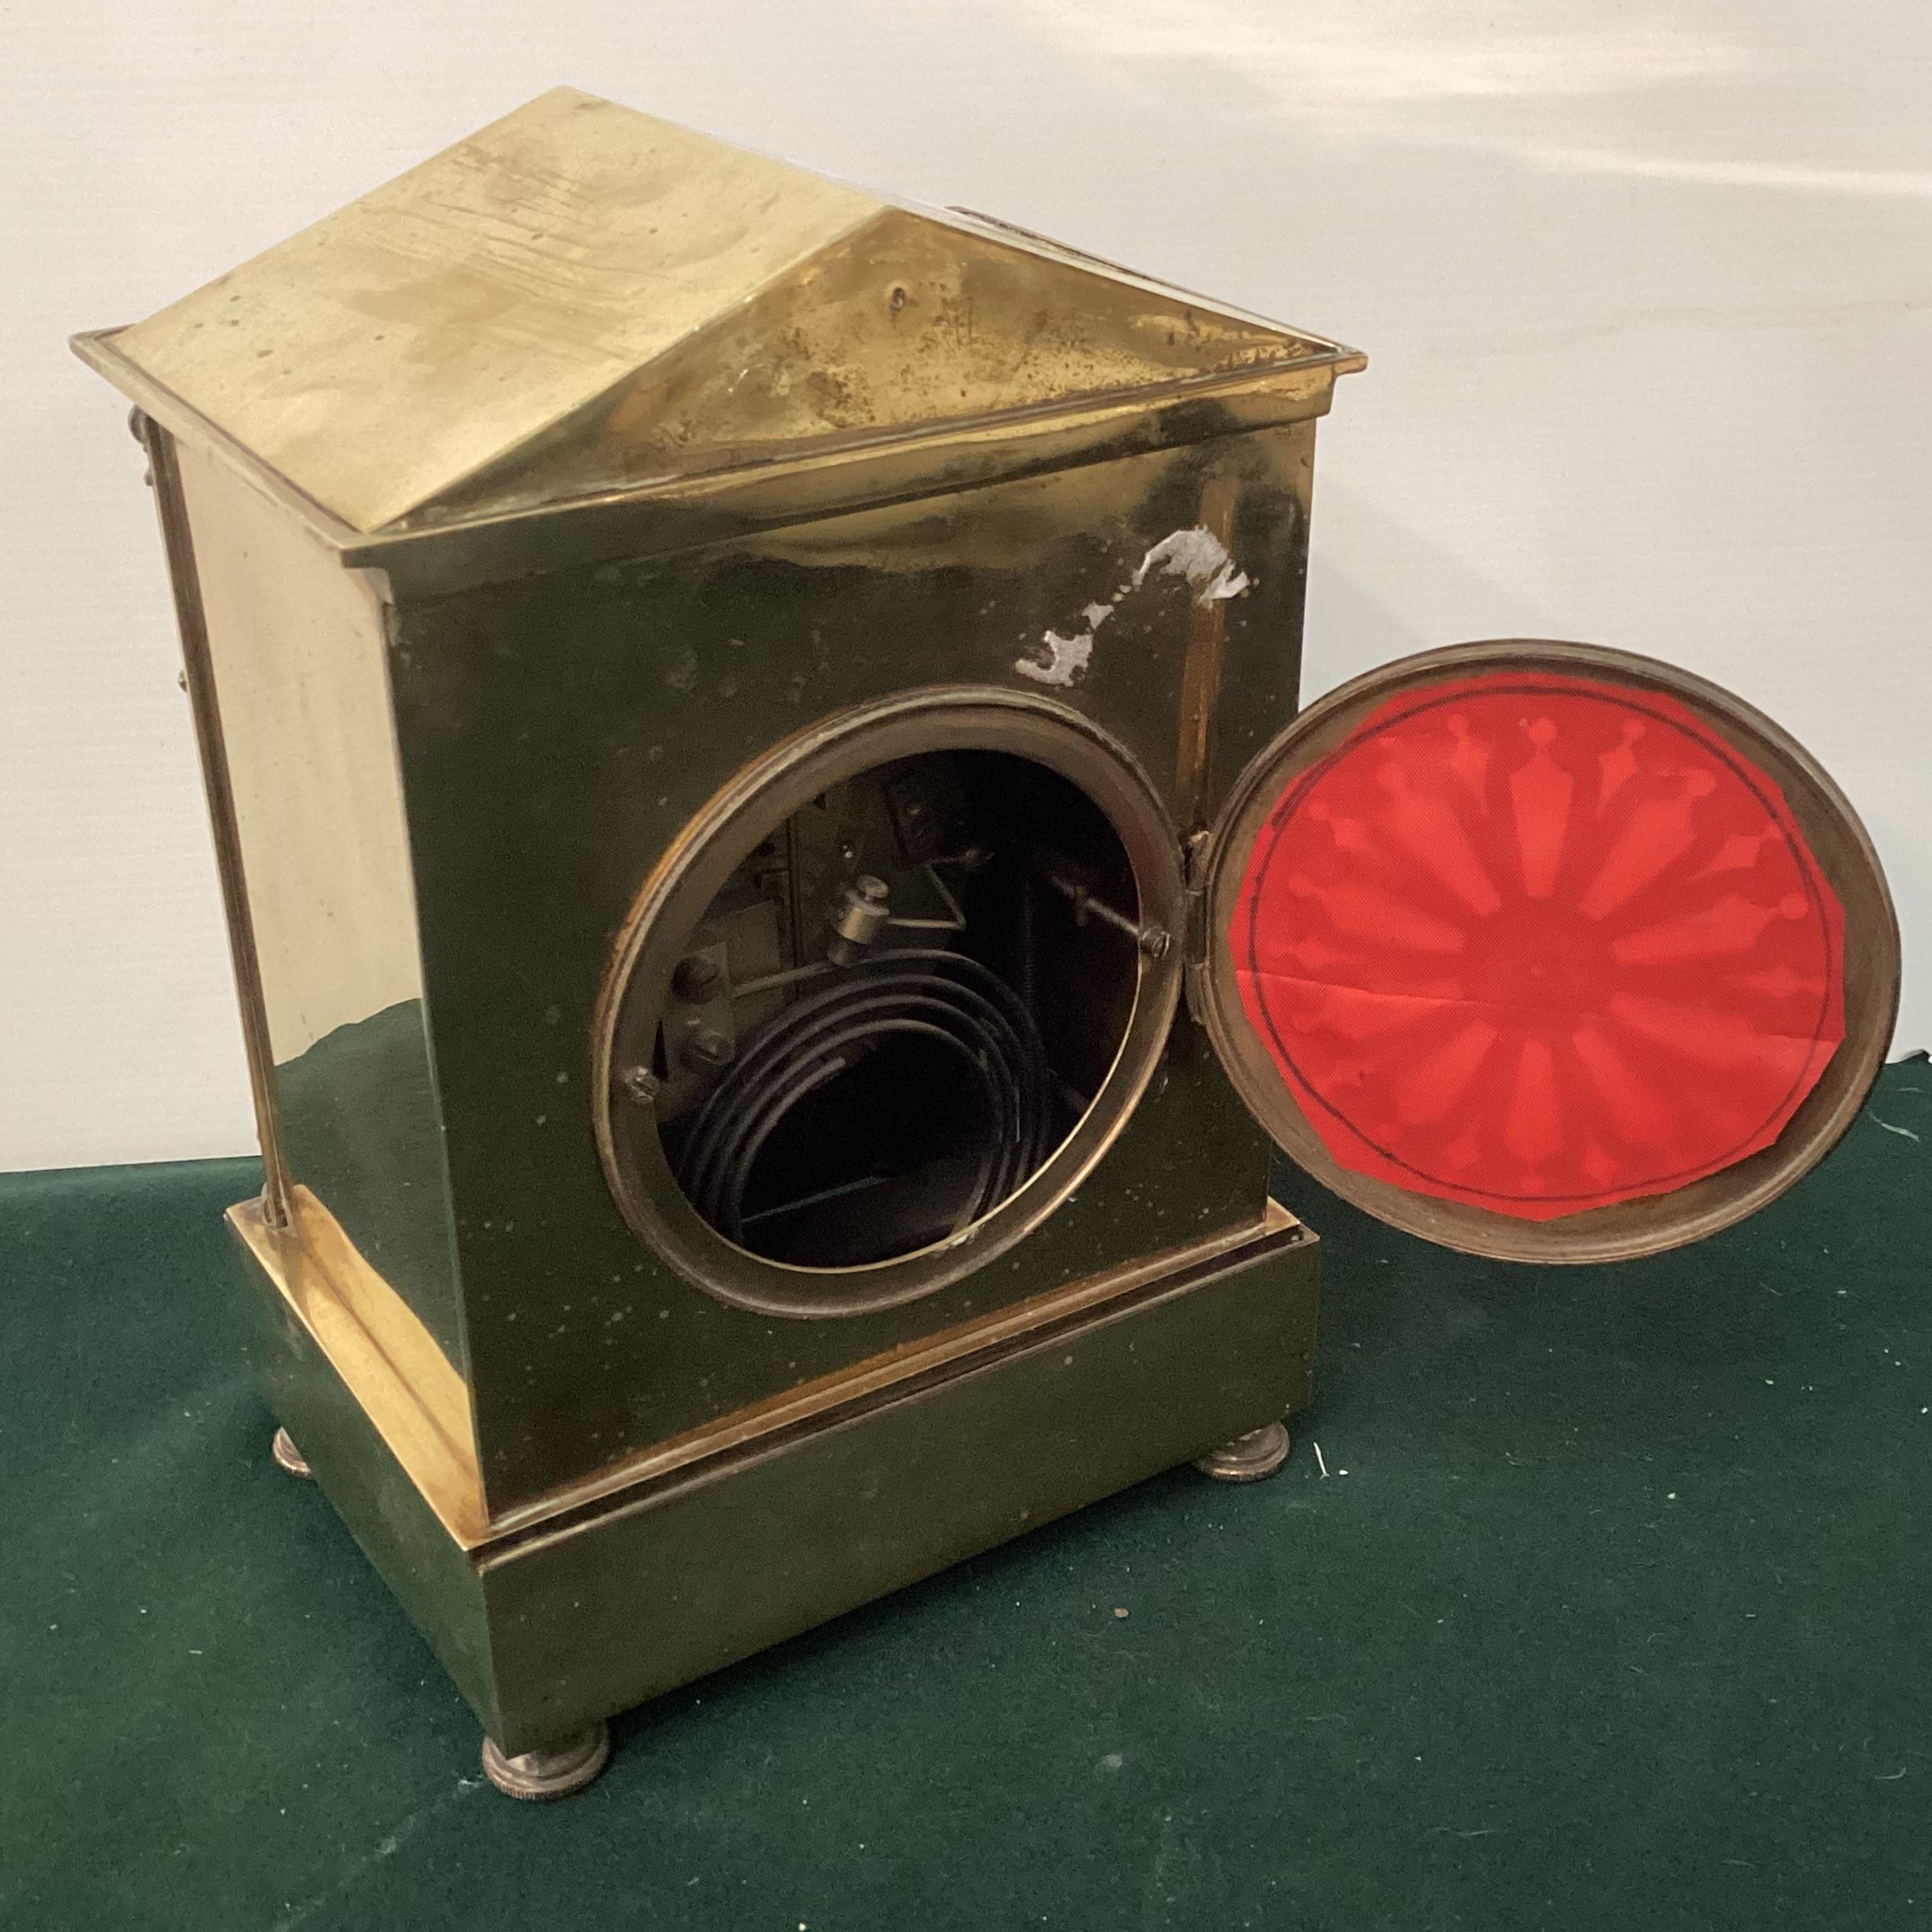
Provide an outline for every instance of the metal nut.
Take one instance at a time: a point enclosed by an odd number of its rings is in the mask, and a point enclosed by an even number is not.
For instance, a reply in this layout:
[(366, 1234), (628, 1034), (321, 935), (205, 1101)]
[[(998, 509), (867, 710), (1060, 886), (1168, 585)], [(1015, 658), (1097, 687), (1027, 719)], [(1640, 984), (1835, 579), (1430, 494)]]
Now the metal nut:
[(717, 961), (695, 953), (681, 960), (672, 975), (672, 990), (678, 998), (695, 1003), (706, 1000), (716, 990), (724, 975)]
[(885, 882), (871, 874), (862, 874), (855, 881), (842, 885), (835, 895), (829, 916), (833, 937), (828, 948), (828, 957), (838, 966), (849, 965), (862, 957), (887, 923), (890, 910), (889, 890)]
[(694, 1033), (689, 1042), (689, 1050), (692, 1057), (706, 1065), (714, 1068), (724, 1066), (734, 1057), (734, 1043), (716, 1028), (703, 1028)]
[(620, 1076), (618, 1084), (628, 1098), (639, 1105), (650, 1105), (661, 1089), (662, 1083), (650, 1068), (640, 1065), (625, 1069)]

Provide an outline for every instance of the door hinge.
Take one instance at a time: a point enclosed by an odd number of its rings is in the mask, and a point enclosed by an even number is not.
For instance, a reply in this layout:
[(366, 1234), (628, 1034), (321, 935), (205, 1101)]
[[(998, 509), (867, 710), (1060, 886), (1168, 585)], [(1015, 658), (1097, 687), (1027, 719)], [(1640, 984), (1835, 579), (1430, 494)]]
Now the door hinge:
[(1196, 1024), (1205, 1024), (1208, 948), (1206, 898), (1206, 884), (1212, 837), (1211, 833), (1204, 829), (1190, 835), (1184, 841), (1182, 852), (1185, 888), (1182, 920), (1183, 991), (1188, 1012)]

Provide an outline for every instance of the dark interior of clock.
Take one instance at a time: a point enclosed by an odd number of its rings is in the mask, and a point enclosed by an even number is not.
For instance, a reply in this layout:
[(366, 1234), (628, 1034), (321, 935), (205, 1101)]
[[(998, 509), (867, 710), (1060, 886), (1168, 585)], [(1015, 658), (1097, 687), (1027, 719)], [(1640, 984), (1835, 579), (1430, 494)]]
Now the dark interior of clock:
[(1076, 785), (1043, 766), (1004, 751), (930, 752), (874, 769), (833, 787), (784, 822), (737, 867), (687, 938), (657, 1034), (655, 1114), (670, 1166), (693, 1206), (727, 1240), (767, 1260), (804, 1267), (846, 1268), (884, 1260), (945, 1241), (1012, 1196), (1065, 1139), (1107, 1076), (1125, 1035), (1139, 979), (1138, 907), (1131, 863), (1107, 817)]

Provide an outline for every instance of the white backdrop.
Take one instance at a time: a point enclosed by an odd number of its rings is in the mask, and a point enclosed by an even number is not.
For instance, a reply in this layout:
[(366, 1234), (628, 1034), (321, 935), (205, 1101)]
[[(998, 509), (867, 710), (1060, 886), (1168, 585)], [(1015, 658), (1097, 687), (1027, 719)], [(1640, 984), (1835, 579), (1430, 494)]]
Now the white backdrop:
[(974, 206), (1370, 351), (1322, 432), (1309, 626), (1309, 691), (1425, 645), (1496, 634), (1589, 638), (1673, 659), (1732, 686), (1792, 728), (1836, 773), (1878, 840), (1900, 904), (1908, 973), (1899, 1050), (1932, 1043), (1932, 672), (1927, 452), (1932, 447), (1932, 11), (1920, 0), (1666, 0), (1612, 9), (1592, 0), (712, 0), (664, 8), (644, 0), (336, 2), (327, 9), (258, 0), (20, 0), (0, 18), (0, 1169), (235, 1153), (253, 1142), (214, 878), (152, 510), (117, 399), (66, 354), (68, 332), (137, 318), (560, 80), (920, 200)]

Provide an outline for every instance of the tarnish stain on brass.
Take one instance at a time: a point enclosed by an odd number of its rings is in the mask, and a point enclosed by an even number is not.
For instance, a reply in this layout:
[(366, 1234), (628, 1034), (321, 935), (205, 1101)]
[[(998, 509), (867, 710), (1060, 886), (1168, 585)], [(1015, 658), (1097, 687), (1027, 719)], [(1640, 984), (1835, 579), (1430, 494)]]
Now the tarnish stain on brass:
[(1013, 669), (1029, 680), (1050, 686), (1070, 687), (1091, 665), (1098, 630), (1126, 597), (1140, 590), (1154, 573), (1183, 577), (1194, 592), (1194, 635), (1202, 632), (1201, 612), (1208, 612), (1214, 637), (1219, 638), (1220, 606), (1250, 588), (1249, 575), (1237, 569), (1227, 547), (1226, 532), (1210, 526), (1210, 511), (1225, 526), (1234, 497), (1232, 480), (1216, 477), (1204, 491), (1204, 521), (1196, 526), (1174, 531), (1149, 549), (1132, 575), (1106, 601), (1089, 602), (1082, 611), (1085, 627), (1066, 635), (1050, 628), (1042, 634), (1046, 658), (1024, 656), (1016, 661)]

